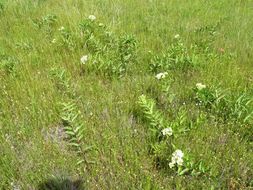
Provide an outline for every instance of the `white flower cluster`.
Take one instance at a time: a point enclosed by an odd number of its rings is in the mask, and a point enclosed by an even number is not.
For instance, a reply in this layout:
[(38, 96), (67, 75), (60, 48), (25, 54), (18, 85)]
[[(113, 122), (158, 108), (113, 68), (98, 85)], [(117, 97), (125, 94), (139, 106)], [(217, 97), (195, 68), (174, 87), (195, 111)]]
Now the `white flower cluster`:
[(65, 30), (65, 27), (63, 26), (61, 27), (57, 30), (61, 31)]
[(80, 59), (82, 64), (85, 64), (88, 60), (88, 55), (85, 55), (80, 58), (82, 59)]
[(171, 127), (167, 127), (169, 128), (166, 128), (162, 130), (162, 134), (165, 136), (171, 136), (173, 132)]
[(158, 73), (155, 77), (159, 80), (164, 78), (169, 74), (166, 72), (162, 72), (164, 73)]
[(171, 162), (169, 163), (169, 167), (172, 168), (177, 164), (177, 165), (181, 166), (183, 165), (183, 161), (184, 153), (180, 150), (176, 150), (172, 155)]
[(50, 42), (54, 44), (56, 43), (56, 39), (55, 38)]
[(205, 87), (207, 86), (201, 83), (197, 83), (196, 86), (197, 89), (200, 90), (207, 88)]
[(179, 33), (178, 35), (177, 33), (174, 37), (175, 39), (179, 39), (180, 37)]
[(92, 21), (96, 20), (96, 16), (92, 15), (89, 15), (88, 19)]

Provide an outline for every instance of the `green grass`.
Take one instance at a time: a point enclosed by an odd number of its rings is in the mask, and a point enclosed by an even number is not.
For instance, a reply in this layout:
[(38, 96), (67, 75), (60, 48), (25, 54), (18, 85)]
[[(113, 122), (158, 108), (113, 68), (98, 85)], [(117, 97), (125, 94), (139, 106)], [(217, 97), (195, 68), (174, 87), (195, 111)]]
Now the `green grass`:
[[(81, 179), (83, 185), (82, 189), (253, 189), (253, 127), (252, 81), (253, 39), (252, 27), (253, 23), (253, 2), (249, 0), (191, 0), (187, 1), (173, 0), (88, 0), (0, 0), (0, 189), (46, 189), (42, 184), (51, 183), (53, 189), (63, 189)], [(203, 162), (208, 169), (199, 175), (193, 175), (190, 171), (178, 176), (177, 170), (168, 167), (174, 149), (172, 144), (189, 156), (196, 163)], [(160, 129), (171, 125), (175, 131), (175, 137), (161, 137)], [(143, 93), (155, 106), (146, 105), (140, 106), (139, 98)], [(208, 88), (199, 92), (195, 87), (196, 83), (204, 83)], [(165, 79), (156, 80), (156, 73), (169, 72)], [(65, 110), (63, 104), (70, 103), (75, 106), (75, 110)], [(89, 61), (81, 65), (80, 58), (87, 53)], [(86, 19), (92, 14), (97, 17), (93, 22)], [(173, 37), (177, 34), (181, 35), (179, 41)], [(84, 136), (78, 140), (76, 134)], [(156, 71), (150, 64), (157, 65)], [(99, 23), (103, 23), (107, 27), (102, 27)], [(64, 117), (68, 115), (71, 122)], [(58, 31), (64, 25), (64, 30)]]

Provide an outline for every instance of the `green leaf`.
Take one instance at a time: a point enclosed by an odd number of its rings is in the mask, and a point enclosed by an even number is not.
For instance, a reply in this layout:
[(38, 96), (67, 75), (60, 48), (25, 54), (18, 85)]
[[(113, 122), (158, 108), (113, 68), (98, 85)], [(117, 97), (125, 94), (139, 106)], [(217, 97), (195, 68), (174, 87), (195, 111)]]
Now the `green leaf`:
[(82, 164), (85, 160), (84, 159), (80, 159), (77, 163), (77, 165), (78, 165)]
[(92, 160), (87, 161), (88, 164), (96, 164), (96, 162)]
[(183, 170), (179, 172), (179, 176), (183, 175), (190, 170), (187, 168), (183, 169)]
[(70, 136), (74, 136), (76, 134), (72, 131), (65, 131), (66, 134)]
[(70, 145), (75, 147), (79, 147), (81, 146), (77, 143), (71, 142), (73, 143), (69, 143)]
[(84, 152), (85, 152), (89, 151), (93, 149), (93, 146), (88, 146), (84, 148), (83, 151)]

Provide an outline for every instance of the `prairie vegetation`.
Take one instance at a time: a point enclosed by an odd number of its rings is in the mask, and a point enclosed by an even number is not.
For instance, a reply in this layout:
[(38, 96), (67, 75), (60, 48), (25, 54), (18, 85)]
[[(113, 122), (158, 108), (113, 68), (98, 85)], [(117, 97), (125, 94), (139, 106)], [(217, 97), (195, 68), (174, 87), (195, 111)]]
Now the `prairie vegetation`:
[(252, 67), (253, 53), (253, 2), (249, 0), (191, 0), (187, 1), (171, 0), (91, 0), (0, 0), (0, 189), (41, 189), (141, 189), (148, 190), (171, 189), (253, 189), (253, 72)]

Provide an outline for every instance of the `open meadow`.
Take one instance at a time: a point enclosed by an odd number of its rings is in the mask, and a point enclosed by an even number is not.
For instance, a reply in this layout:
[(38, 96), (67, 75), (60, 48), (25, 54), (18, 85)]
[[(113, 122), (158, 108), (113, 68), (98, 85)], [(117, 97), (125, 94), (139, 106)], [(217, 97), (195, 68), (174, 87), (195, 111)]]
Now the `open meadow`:
[(0, 190), (69, 190), (73, 189), (122, 190), (217, 190), (221, 189), (238, 190), (253, 190), (253, 0), (52, 0), (0, 0)]

